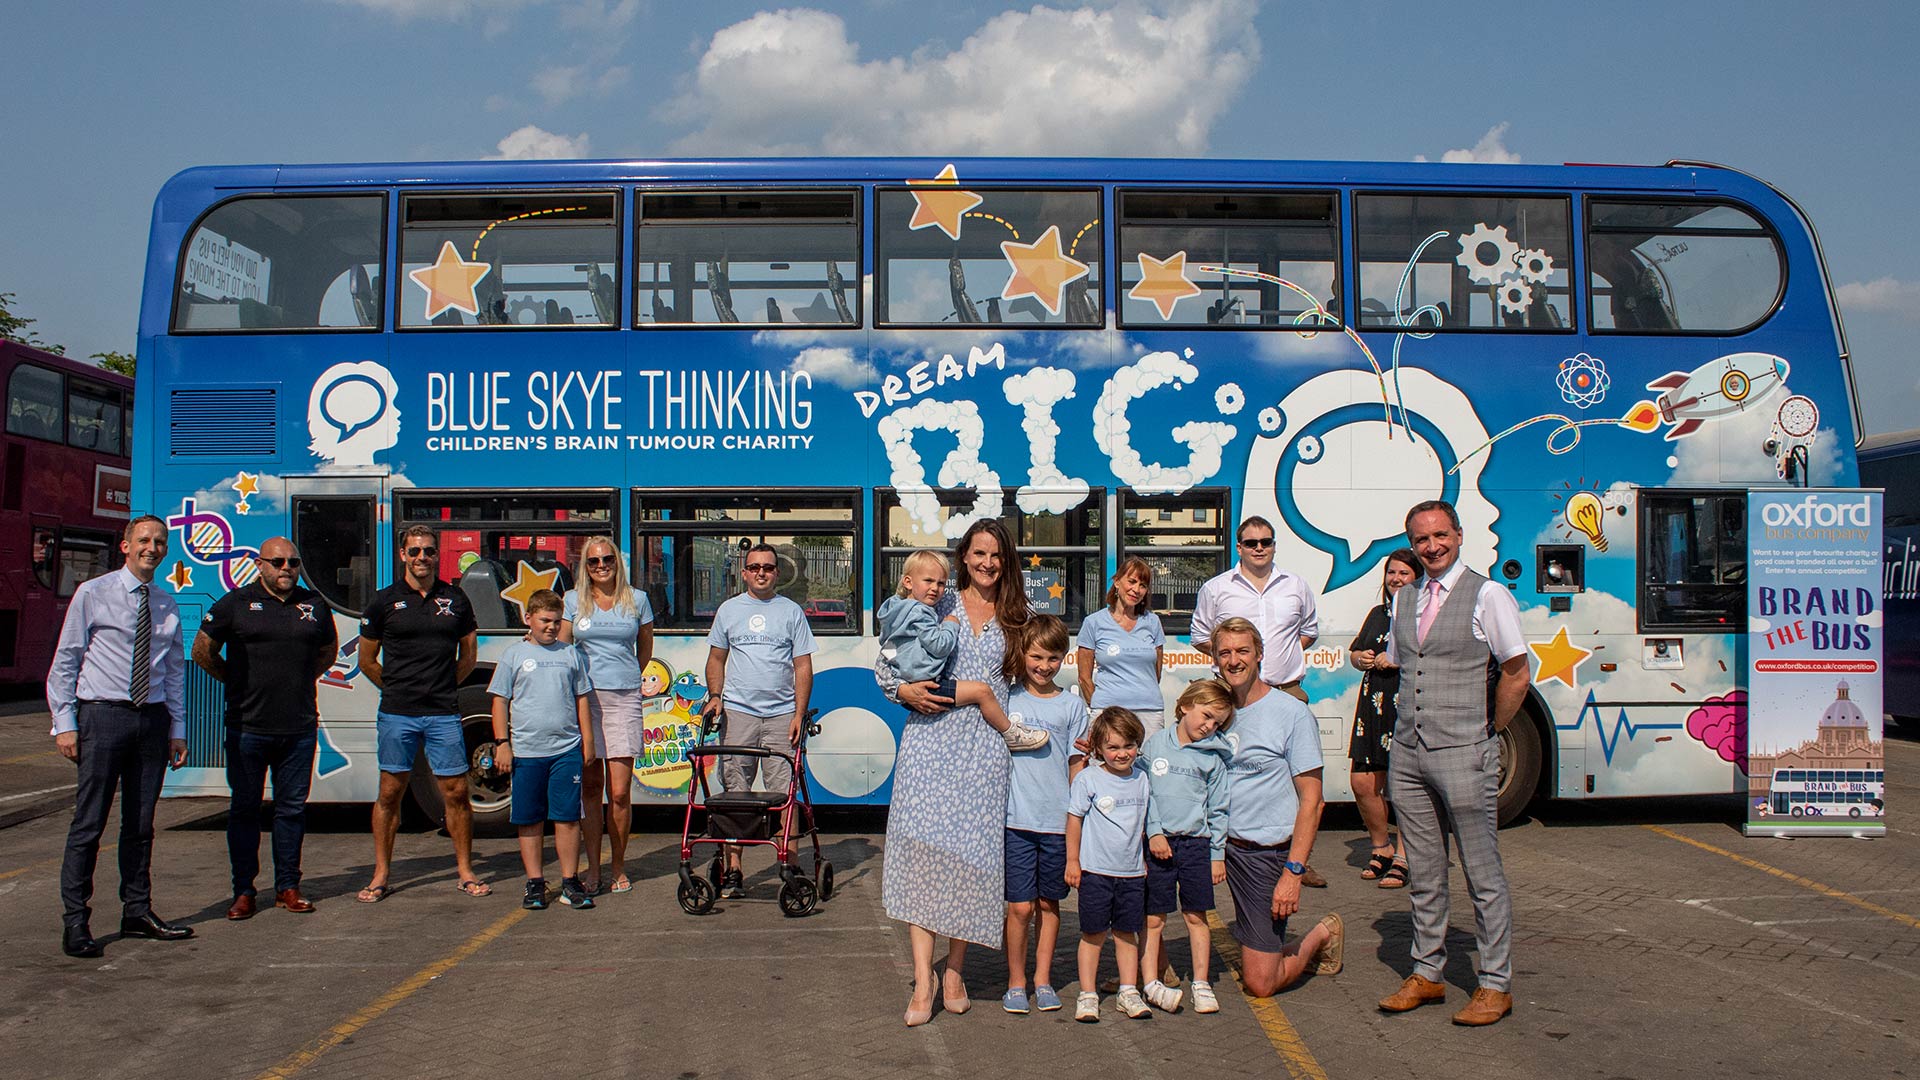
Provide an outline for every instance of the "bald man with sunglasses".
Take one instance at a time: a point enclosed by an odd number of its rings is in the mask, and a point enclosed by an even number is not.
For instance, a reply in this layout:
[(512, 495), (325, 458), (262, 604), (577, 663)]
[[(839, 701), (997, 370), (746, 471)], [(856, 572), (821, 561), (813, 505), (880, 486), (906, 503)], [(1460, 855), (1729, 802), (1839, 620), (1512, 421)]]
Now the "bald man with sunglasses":
[(270, 775), (273, 788), (273, 849), (275, 906), (300, 915), (315, 909), (300, 891), (306, 804), (317, 746), (317, 679), (331, 667), (339, 648), (332, 609), (322, 597), (299, 584), (303, 562), (290, 539), (275, 536), (260, 546), (258, 579), (219, 598), (204, 617), (192, 649), (192, 661), (225, 686), (226, 766), (231, 795), (227, 832), (234, 896), (226, 915), (230, 921), (251, 918), (257, 911), (255, 880), (259, 869), (260, 811), (265, 783)]

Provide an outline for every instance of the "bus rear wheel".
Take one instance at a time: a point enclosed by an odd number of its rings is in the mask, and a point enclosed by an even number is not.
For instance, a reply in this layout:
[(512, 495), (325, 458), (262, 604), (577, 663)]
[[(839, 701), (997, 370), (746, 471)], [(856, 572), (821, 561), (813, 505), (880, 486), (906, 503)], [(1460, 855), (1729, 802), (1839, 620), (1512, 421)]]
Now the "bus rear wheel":
[[(510, 824), (510, 775), (493, 767), (494, 743), (489, 700), (483, 686), (468, 686), (459, 691), (462, 731), (469, 764), (467, 778), (475, 835), (508, 835), (513, 831)], [(425, 816), (436, 826), (445, 826), (445, 807), (437, 780), (421, 759), (412, 773), (409, 788), (412, 799)]]
[(1521, 818), (1536, 794), (1541, 774), (1543, 754), (1540, 732), (1529, 712), (1523, 709), (1497, 737), (1500, 755), (1500, 779), (1497, 795), (1497, 823), (1502, 828)]

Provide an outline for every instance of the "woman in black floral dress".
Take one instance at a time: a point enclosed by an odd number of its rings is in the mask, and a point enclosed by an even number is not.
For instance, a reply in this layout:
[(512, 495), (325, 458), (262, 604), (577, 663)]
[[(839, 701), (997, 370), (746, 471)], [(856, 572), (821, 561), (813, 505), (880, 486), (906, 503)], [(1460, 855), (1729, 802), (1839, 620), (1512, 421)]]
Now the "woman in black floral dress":
[(1399, 669), (1388, 663), (1385, 653), (1389, 632), (1389, 613), (1394, 593), (1420, 575), (1416, 553), (1403, 547), (1387, 555), (1382, 590), (1383, 602), (1370, 612), (1362, 628), (1349, 647), (1350, 662), (1363, 673), (1350, 744), (1352, 789), (1372, 846), (1372, 855), (1361, 876), (1389, 890), (1406, 886), (1408, 865), (1396, 839), (1390, 833), (1386, 798), (1388, 759), (1396, 717), (1395, 697), (1399, 681)]

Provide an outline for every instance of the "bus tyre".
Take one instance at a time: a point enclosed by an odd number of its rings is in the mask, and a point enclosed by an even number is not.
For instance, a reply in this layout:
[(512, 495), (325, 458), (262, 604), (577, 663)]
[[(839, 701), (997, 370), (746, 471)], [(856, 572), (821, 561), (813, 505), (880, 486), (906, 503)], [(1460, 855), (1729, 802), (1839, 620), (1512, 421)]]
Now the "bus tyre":
[[(493, 763), (495, 742), (492, 737), (490, 702), (482, 684), (461, 688), (458, 699), (461, 715), (461, 725), (469, 766), (467, 780), (475, 834), (493, 836), (512, 835), (510, 820), (510, 774), (498, 770)], [(416, 761), (409, 783), (411, 799), (433, 825), (445, 827), (445, 808), (438, 781), (427, 765), (423, 753)]]
[(1497, 823), (1504, 828), (1521, 817), (1536, 793), (1542, 769), (1542, 745), (1539, 730), (1529, 712), (1523, 709), (1498, 736), (1500, 759), (1500, 780), (1497, 795)]

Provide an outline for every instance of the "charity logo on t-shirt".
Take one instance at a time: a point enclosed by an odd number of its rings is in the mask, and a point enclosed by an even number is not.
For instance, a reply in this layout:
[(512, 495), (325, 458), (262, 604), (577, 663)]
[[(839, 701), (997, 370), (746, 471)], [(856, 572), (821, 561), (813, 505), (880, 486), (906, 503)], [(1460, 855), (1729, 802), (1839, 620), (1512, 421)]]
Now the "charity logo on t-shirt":
[(1169, 761), (1165, 758), (1156, 758), (1151, 762), (1150, 769), (1153, 776), (1166, 776), (1169, 769)]

